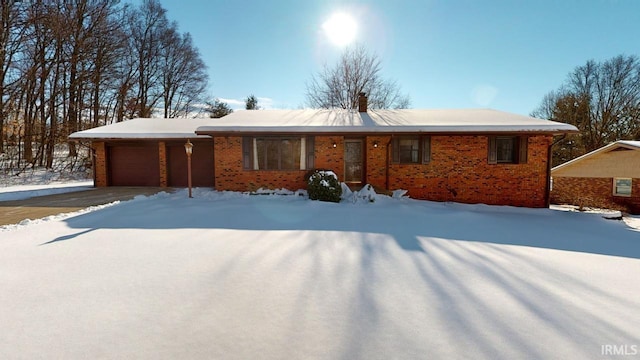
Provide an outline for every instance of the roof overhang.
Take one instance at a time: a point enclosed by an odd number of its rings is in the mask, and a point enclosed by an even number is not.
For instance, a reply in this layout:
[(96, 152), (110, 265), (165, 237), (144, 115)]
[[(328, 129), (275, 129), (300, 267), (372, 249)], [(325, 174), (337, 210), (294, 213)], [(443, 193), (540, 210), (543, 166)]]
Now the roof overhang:
[(306, 110), (277, 110), (237, 111), (222, 118), (164, 119), (138, 118), (74, 133), (69, 136), (69, 140), (160, 140), (205, 138), (209, 136), (228, 136), (246, 134), (282, 135), (293, 134), (340, 134), (344, 135), (389, 134), (502, 134), (560, 134), (578, 132), (577, 128), (572, 125), (488, 109), (450, 110), (372, 110), (365, 112), (338, 109), (326, 110), (304, 109)]
[(199, 135), (195, 133), (197, 127), (208, 123), (212, 120), (208, 118), (186, 119), (180, 119), (176, 118), (168, 119), (138, 118), (73, 133), (67, 137), (71, 140), (159, 140), (180, 140), (204, 138), (209, 138), (205, 135)]
[(443, 135), (496, 134), (540, 134), (557, 135), (567, 133), (572, 133), (578, 131), (568, 128), (560, 128), (552, 126), (544, 128), (540, 127), (514, 126), (413, 126), (391, 127), (360, 127), (354, 126), (350, 127), (334, 126), (302, 126), (298, 127), (284, 126), (204, 126), (196, 128), (196, 134), (200, 135), (221, 136), (227, 136), (251, 134), (278, 135), (311, 134), (338, 135), (336, 134), (355, 135), (359, 135), (374, 134), (378, 135), (399, 134), (439, 134)]
[(235, 112), (213, 122), (197, 127), (196, 134), (211, 135), (255, 134), (389, 134), (412, 133), (439, 134), (489, 134), (512, 133), (559, 134), (578, 132), (577, 128), (572, 125), (489, 109), (466, 109), (432, 110), (407, 109), (403, 110), (372, 110), (365, 112), (338, 109), (328, 110), (281, 110), (241, 111)]

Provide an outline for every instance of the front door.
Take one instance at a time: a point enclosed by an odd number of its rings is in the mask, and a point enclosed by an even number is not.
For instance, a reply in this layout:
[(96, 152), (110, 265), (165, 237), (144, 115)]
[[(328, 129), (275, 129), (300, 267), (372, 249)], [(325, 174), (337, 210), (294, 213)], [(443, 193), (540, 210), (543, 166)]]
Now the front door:
[(364, 168), (363, 139), (345, 139), (345, 152), (344, 156), (345, 170), (345, 183), (362, 183), (364, 176)]

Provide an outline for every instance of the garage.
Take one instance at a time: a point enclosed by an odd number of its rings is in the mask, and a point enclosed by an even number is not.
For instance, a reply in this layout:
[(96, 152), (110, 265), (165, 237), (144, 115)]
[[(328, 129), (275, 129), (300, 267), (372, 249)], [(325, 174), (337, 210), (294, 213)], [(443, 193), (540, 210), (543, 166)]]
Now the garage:
[[(214, 164), (213, 141), (209, 138), (208, 140), (192, 141), (193, 145), (192, 162), (192, 186), (197, 187), (214, 187)], [(167, 150), (168, 186), (175, 187), (187, 187), (187, 159), (184, 147), (184, 142), (171, 142), (167, 144)]]
[(107, 154), (109, 174), (109, 185), (114, 186), (160, 186), (159, 158), (157, 142), (141, 142), (137, 143), (112, 143), (107, 145)]
[(215, 187), (214, 160), (214, 140), (209, 136), (194, 133), (198, 127), (216, 122), (216, 119), (204, 118), (171, 118), (167, 119), (149, 118), (138, 118), (81, 131), (71, 134), (69, 138), (75, 141), (90, 141), (94, 159), (94, 183), (96, 187), (111, 186), (132, 186), (187, 187), (187, 159), (184, 146), (188, 139), (193, 144), (192, 163), (192, 187)]

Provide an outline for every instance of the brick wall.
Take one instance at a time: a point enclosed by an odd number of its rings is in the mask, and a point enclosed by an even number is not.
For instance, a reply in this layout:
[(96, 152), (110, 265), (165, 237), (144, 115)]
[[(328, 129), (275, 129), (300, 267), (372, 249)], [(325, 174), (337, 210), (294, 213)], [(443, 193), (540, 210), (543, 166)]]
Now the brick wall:
[(166, 143), (163, 141), (158, 142), (159, 160), (160, 187), (168, 187), (168, 181), (167, 158), (167, 150)]
[[(429, 164), (412, 165), (390, 164), (388, 178), (388, 189), (406, 189), (411, 197), (439, 201), (452, 201), (468, 203), (502, 204), (531, 207), (546, 207), (545, 193), (547, 177), (547, 152), (552, 136), (532, 136), (528, 138), (528, 160), (526, 164), (487, 164), (488, 136), (431, 136), (431, 160)], [(304, 180), (305, 171), (284, 171), (242, 170), (242, 137), (216, 137), (214, 141), (216, 189), (221, 190), (248, 191), (262, 187), (274, 189), (283, 187), (293, 190), (306, 187)], [(391, 136), (366, 136), (365, 149), (366, 182), (380, 188), (386, 188), (387, 182), (386, 164)], [(334, 170), (341, 181), (344, 177), (344, 136), (315, 136), (315, 167)]]
[(94, 186), (99, 187), (104, 187), (108, 186), (108, 182), (106, 158), (106, 146), (104, 142), (93, 142), (92, 146), (94, 153)]
[(632, 197), (613, 196), (613, 178), (593, 178), (571, 177), (556, 177), (553, 178), (553, 188), (551, 192), (551, 202), (555, 204), (568, 204), (585, 207), (607, 208), (629, 212), (635, 214), (640, 214), (640, 179), (636, 178), (632, 179)]
[[(386, 189), (386, 175), (387, 153), (390, 149), (389, 146), (390, 136), (367, 136), (365, 143), (365, 149), (366, 177), (365, 182), (370, 184), (377, 188), (382, 189)], [(373, 146), (377, 143), (377, 147)], [(394, 187), (389, 189), (394, 190)]]
[(215, 188), (219, 190), (242, 191), (252, 191), (261, 188), (271, 189), (286, 188), (292, 190), (307, 188), (304, 178), (307, 170), (282, 171), (248, 170), (243, 170), (242, 157), (242, 137), (214, 137), (215, 184)]
[[(344, 137), (340, 136), (315, 136), (315, 168), (320, 169), (326, 169), (334, 171), (340, 180), (341, 182), (344, 178)], [(335, 149), (333, 146), (334, 142), (336, 145)]]
[(528, 138), (528, 161), (523, 164), (488, 164), (488, 136), (431, 136), (431, 162), (423, 165), (390, 164), (389, 189), (406, 189), (411, 197), (439, 201), (451, 201), (467, 203), (504, 204), (531, 207), (546, 207), (545, 191), (547, 178), (547, 153), (551, 140), (551, 136), (532, 136)]

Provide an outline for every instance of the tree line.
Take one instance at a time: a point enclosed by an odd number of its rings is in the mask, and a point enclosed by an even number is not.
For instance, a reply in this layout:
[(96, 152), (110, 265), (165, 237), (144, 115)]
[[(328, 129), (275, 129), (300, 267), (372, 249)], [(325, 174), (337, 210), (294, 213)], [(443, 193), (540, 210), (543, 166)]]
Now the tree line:
[[(24, 164), (51, 167), (56, 144), (65, 143), (68, 135), (73, 132), (136, 117), (150, 117), (158, 109), (165, 118), (185, 116), (194, 111), (194, 107), (202, 103), (208, 80), (205, 65), (189, 33), (181, 33), (176, 23), (169, 21), (165, 10), (157, 0), (143, 0), (139, 6), (121, 5), (118, 0), (0, 0), (0, 154), (10, 148), (17, 149)], [(75, 156), (77, 151), (75, 142), (68, 142), (69, 156)]]
[(579, 133), (566, 136), (560, 140), (554, 148), (553, 159), (554, 166), (565, 162), (618, 140), (629, 140), (640, 139), (640, 61), (638, 57), (621, 55), (599, 62), (591, 60), (573, 70), (559, 89), (552, 91), (545, 95), (540, 105), (531, 115), (537, 117), (572, 124), (578, 128)]
[[(69, 133), (137, 117), (184, 117), (202, 110), (216, 119), (232, 112), (228, 105), (218, 99), (206, 102), (205, 95), (208, 79), (205, 65), (189, 33), (180, 33), (177, 23), (169, 21), (166, 11), (157, 0), (142, 0), (138, 6), (120, 4), (119, 0), (0, 0), (0, 159), (7, 149), (15, 150), (21, 164), (51, 168), (57, 144), (66, 144), (70, 156), (76, 158), (77, 152), (76, 143), (66, 141)], [(564, 137), (554, 148), (553, 161), (556, 165), (620, 139), (640, 139), (640, 60), (635, 56), (620, 56), (600, 62), (591, 60), (571, 72), (561, 87), (547, 94), (532, 116), (573, 124), (581, 133)], [(410, 104), (409, 96), (401, 93), (396, 81), (383, 78), (380, 59), (360, 45), (347, 48), (335, 66), (326, 66), (306, 83), (307, 105), (316, 108), (357, 108), (358, 93), (364, 92), (368, 94), (370, 108), (407, 108)], [(246, 110), (259, 109), (257, 97), (251, 95), (245, 100)]]

